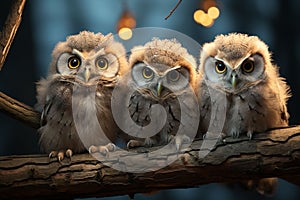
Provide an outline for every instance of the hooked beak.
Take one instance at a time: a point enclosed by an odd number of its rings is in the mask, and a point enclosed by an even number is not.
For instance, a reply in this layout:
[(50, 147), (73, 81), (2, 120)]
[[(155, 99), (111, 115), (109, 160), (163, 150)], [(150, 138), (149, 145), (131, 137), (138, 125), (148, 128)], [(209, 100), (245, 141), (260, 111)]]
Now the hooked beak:
[(156, 88), (157, 96), (159, 97), (161, 95), (162, 87), (161, 82), (159, 81)]
[(239, 78), (235, 71), (233, 71), (231, 75), (231, 77), (230, 82), (233, 89), (236, 89), (236, 87), (239, 82)]
[(85, 70), (84, 78), (85, 76), (85, 82), (88, 82), (90, 78), (90, 71), (87, 67)]
[(237, 77), (237, 76), (235, 73), (233, 76), (232, 74), (231, 80), (231, 84), (233, 89), (235, 89), (237, 85), (237, 80), (238, 82)]

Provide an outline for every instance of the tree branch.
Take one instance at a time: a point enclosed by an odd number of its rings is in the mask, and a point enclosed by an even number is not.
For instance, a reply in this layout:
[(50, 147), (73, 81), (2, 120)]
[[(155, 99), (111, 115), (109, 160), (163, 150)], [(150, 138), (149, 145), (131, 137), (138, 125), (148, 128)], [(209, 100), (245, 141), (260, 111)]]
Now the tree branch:
[(0, 34), (0, 71), (1, 71), (10, 48), (17, 31), (20, 24), (23, 11), (26, 0), (15, 0), (12, 2), (12, 6), (4, 25), (2, 30), (3, 30)]
[(18, 120), (27, 124), (36, 129), (40, 127), (40, 113), (39, 113), (29, 106), (26, 105), (8, 96), (1, 92), (0, 93), (0, 111), (1, 111), (10, 116)]
[[(137, 174), (121, 172), (108, 167), (88, 154), (75, 155), (72, 159), (67, 159), (60, 163), (54, 159), (49, 159), (46, 155), (22, 156), (14, 156), (0, 157), (0, 194), (2, 198), (12, 199), (21, 198), (52, 198), (99, 197), (122, 195), (131, 195), (170, 188), (187, 188), (214, 182), (233, 182), (240, 181), (244, 179), (256, 179), (266, 177), (279, 177), (300, 185), (300, 126), (274, 130), (268, 133), (256, 134), (250, 142), (248, 138), (242, 138), (234, 139), (230, 138), (226, 139), (226, 144), (219, 144), (204, 158), (198, 158), (199, 153), (203, 140), (195, 141), (190, 148), (179, 157), (175, 162), (168, 166), (157, 171)], [(111, 159), (104, 162), (111, 163), (118, 163), (125, 156), (124, 153), (116, 151), (119, 155), (117, 160)], [(140, 162), (141, 157), (137, 155), (131, 158), (133, 162)], [(163, 162), (162, 158), (158, 158), (157, 162)], [(166, 155), (163, 159), (168, 159), (170, 155)]]
[(166, 21), (174, 12), (178, 7), (182, 1), (183, 0), (178, 0), (177, 4), (175, 6), (165, 18)]

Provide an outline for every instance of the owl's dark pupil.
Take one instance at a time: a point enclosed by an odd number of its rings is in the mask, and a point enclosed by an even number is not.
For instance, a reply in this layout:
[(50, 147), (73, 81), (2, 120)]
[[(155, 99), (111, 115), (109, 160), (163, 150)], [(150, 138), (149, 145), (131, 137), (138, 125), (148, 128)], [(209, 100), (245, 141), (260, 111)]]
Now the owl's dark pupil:
[(81, 63), (80, 59), (74, 56), (72, 58), (71, 56), (68, 60), (68, 67), (72, 69), (75, 69), (79, 67)]
[(218, 62), (217, 65), (218, 70), (220, 71), (224, 71), (226, 67), (224, 63), (220, 62)]
[(96, 62), (96, 66), (100, 68), (102, 70), (104, 70), (108, 68), (108, 60), (105, 58), (101, 57), (97, 59)]
[(99, 60), (98, 62), (98, 66), (101, 67), (105, 67), (106, 63), (104, 60)]
[(251, 64), (253, 63), (248, 62), (244, 64), (244, 68), (247, 72), (248, 71), (252, 70), (253, 65)]
[(145, 68), (144, 71), (144, 75), (147, 77), (151, 77), (153, 72), (152, 71), (151, 69), (147, 68)]
[(179, 77), (179, 73), (176, 71), (174, 70), (169, 73), (169, 78), (172, 80), (177, 80)]
[(80, 61), (76, 58), (73, 58), (71, 61), (71, 66), (76, 67), (74, 66), (78, 66), (79, 62)]

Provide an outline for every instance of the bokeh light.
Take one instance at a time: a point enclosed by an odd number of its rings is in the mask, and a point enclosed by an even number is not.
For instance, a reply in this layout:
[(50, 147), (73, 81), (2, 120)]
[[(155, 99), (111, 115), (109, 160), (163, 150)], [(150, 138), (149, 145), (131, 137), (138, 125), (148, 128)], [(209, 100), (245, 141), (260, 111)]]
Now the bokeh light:
[(209, 15), (205, 13), (202, 18), (202, 23), (201, 24), (206, 27), (211, 27), (213, 25), (214, 21), (213, 19), (209, 17)]
[(122, 28), (118, 31), (118, 33), (119, 37), (124, 40), (128, 40), (132, 37), (132, 33), (133, 34), (131, 29), (126, 27)]
[(204, 11), (202, 10), (196, 10), (194, 13), (194, 19), (197, 23), (201, 24), (202, 19), (203, 15), (205, 15)]
[(208, 10), (208, 14), (210, 18), (215, 19), (219, 17), (220, 12), (218, 8), (213, 6), (214, 7), (210, 7)]
[(206, 13), (202, 10), (196, 10), (194, 13), (194, 20), (198, 23), (206, 27), (211, 27), (214, 23), (213, 17), (212, 19), (209, 15), (209, 14)]

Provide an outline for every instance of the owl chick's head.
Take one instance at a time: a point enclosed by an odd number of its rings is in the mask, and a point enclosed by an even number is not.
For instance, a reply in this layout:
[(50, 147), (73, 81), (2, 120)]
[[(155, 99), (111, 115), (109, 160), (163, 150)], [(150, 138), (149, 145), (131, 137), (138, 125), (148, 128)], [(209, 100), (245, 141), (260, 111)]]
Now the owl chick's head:
[(127, 70), (128, 66), (126, 59), (126, 54), (125, 49), (121, 43), (114, 41), (112, 34), (104, 35), (100, 33), (96, 33), (85, 31), (83, 31), (78, 34), (67, 37), (66, 41), (58, 43), (55, 47), (52, 54), (52, 61), (50, 65), (49, 74), (59, 74), (68, 77), (75, 77), (86, 83), (94, 83), (102, 79), (114, 79)]
[(211, 85), (212, 85), (226, 91), (236, 93), (257, 84), (262, 81), (266, 80), (268, 75), (276, 73), (276, 69), (271, 65), (271, 56), (268, 50), (268, 46), (257, 37), (255, 36), (249, 36), (245, 34), (233, 33), (226, 35), (218, 35), (213, 42), (204, 44), (200, 57), (200, 73), (204, 79), (210, 81)]
[(131, 55), (129, 59), (129, 65), (131, 68), (131, 74), (135, 83), (138, 87), (151, 92), (155, 96), (159, 98), (168, 96), (169, 94), (181, 92), (187, 87), (194, 85), (196, 73), (196, 64), (195, 60), (180, 43), (175, 40), (161, 39), (154, 38), (154, 39), (143, 46), (134, 47), (131, 51)]

